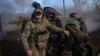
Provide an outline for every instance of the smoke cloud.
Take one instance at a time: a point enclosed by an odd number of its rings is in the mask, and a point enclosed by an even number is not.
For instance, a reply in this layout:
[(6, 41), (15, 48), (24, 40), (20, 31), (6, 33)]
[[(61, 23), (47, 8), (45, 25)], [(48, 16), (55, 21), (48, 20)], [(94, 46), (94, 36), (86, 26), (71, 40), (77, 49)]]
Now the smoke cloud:
[[(0, 0), (0, 12), (2, 19), (3, 27), (7, 25), (10, 21), (15, 19), (17, 13), (18, 14), (26, 16), (29, 15), (27, 16), (31, 15), (34, 9), (33, 7), (32, 9), (32, 2), (36, 1), (40, 3), (42, 6), (42, 7), (49, 6), (54, 8), (63, 15), (63, 1), (59, 0), (60, 1), (56, 0)], [(92, 12), (91, 14), (90, 12), (88, 13), (86, 12), (90, 10), (89, 5), (91, 4), (88, 4), (84, 5), (83, 9), (82, 10), (84, 11), (79, 12), (81, 11), (76, 10), (76, 8), (74, 6), (73, 0), (68, 1), (66, 0), (65, 0), (66, 8), (66, 15), (67, 17), (69, 13), (73, 12), (77, 12), (81, 13), (83, 18), (85, 18), (83, 20), (85, 21), (89, 32), (95, 31), (96, 29), (100, 28), (100, 24), (99, 26), (100, 22), (100, 18), (99, 20), (100, 16), (100, 14), (98, 15), (99, 14)], [(89, 16), (86, 15), (89, 14)]]

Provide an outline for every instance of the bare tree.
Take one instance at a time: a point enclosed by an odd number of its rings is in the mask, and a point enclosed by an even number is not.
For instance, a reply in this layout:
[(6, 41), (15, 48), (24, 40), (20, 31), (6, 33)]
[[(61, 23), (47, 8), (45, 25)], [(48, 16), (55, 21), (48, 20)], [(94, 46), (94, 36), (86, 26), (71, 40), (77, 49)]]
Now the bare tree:
[(96, 9), (94, 8), (99, 6), (98, 5), (100, 6), (100, 0), (91, 0), (92, 2), (92, 9)]
[(93, 1), (93, 5), (91, 6), (93, 6), (93, 10), (96, 15), (100, 15), (100, 0), (91, 0)]
[(85, 5), (87, 2), (87, 0), (73, 0), (74, 4), (74, 6), (76, 9), (77, 10), (81, 10), (84, 4)]
[(100, 9), (100, 0), (98, 0), (95, 5), (96, 8), (99, 9)]
[(50, 4), (47, 2), (50, 0), (42, 0), (43, 6)]

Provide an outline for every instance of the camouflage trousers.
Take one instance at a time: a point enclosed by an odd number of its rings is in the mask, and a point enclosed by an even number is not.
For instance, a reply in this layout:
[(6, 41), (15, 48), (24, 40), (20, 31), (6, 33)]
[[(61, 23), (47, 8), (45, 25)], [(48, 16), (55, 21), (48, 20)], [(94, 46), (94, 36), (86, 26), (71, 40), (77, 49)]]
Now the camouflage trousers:
[(87, 55), (89, 51), (90, 50), (87, 50), (86, 46), (85, 48), (85, 43), (83, 43), (79, 45), (74, 45), (72, 51), (73, 52), (73, 56), (89, 56), (91, 55)]
[(33, 56), (46, 56), (45, 53), (45, 48), (44, 50), (40, 50), (35, 49), (31, 50), (33, 51)]
[(52, 46), (48, 49), (47, 50), (46, 52), (47, 56), (61, 56), (61, 50), (60, 52), (59, 48), (56, 48)]
[(39, 46), (40, 47), (38, 47), (34, 45), (30, 48), (32, 48), (33, 56), (46, 56), (46, 43), (42, 43), (43, 44), (45, 45), (43, 47), (40, 42), (39, 44), (38, 42)]
[(60, 56), (72, 56), (72, 51), (63, 50), (62, 55)]

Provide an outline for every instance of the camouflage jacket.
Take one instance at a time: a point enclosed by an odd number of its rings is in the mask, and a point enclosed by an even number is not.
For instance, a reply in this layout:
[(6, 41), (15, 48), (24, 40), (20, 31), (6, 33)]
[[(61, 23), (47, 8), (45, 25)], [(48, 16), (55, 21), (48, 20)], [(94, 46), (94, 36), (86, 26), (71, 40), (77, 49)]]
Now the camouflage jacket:
[[(30, 49), (30, 46), (29, 46), (31, 43), (35, 45), (37, 45), (38, 42), (47, 42), (47, 40), (49, 36), (49, 32), (47, 31), (52, 30), (53, 30), (57, 32), (61, 32), (62, 34), (63, 30), (63, 29), (60, 28), (55, 26), (56, 25), (52, 25), (48, 20), (44, 18), (41, 22), (36, 22), (35, 18), (34, 20), (31, 20), (26, 23), (26, 24), (22, 34), (21, 40), (23, 45), (25, 49), (26, 50)], [(32, 40), (27, 40), (30, 39)]]
[(87, 33), (88, 34), (87, 28), (84, 21), (83, 22), (82, 18), (76, 18), (76, 19), (80, 24), (80, 29), (83, 33)]
[(80, 43), (85, 41), (88, 36), (86, 32), (85, 34), (80, 28), (81, 28), (80, 22), (78, 20), (74, 19), (69, 19), (71, 20), (68, 20), (66, 25), (65, 28), (66, 30), (70, 30), (69, 31), (73, 37), (74, 37), (75, 41)]
[(78, 30), (80, 30), (80, 26), (81, 28), (80, 23), (78, 20), (72, 19), (68, 19), (67, 21), (67, 25), (71, 25), (75, 26)]

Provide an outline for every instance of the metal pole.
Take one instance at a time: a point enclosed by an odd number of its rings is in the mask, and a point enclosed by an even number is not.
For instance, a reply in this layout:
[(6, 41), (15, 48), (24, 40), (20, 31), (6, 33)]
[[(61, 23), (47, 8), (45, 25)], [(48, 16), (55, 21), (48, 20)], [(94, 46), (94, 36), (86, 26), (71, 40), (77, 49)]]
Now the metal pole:
[(3, 39), (3, 34), (2, 23), (1, 14), (0, 17), (0, 27), (1, 39)]
[(66, 14), (65, 9), (65, 0), (63, 0), (63, 4), (64, 14), (64, 18)]

